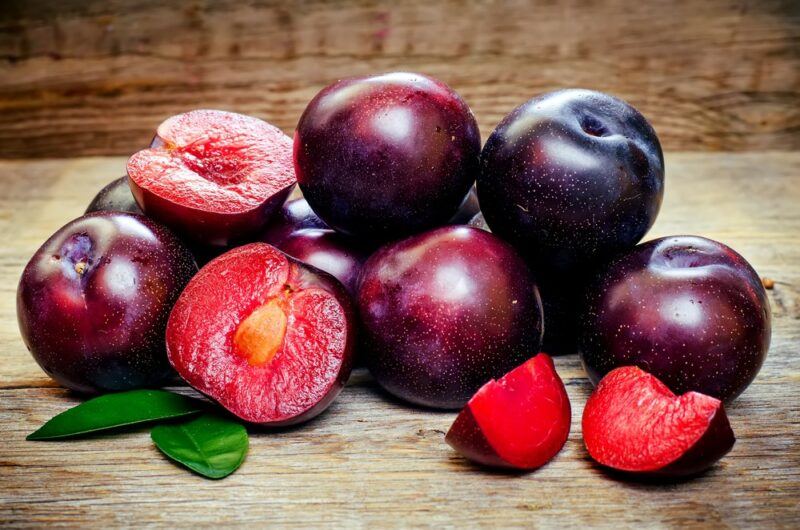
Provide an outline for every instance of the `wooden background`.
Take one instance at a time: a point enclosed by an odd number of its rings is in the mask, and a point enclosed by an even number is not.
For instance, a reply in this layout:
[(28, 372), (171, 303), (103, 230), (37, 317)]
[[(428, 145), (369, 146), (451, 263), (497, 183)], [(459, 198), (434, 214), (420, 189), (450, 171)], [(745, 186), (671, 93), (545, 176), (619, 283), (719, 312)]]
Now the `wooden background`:
[(798, 149), (800, 142), (800, 3), (796, 0), (681, 0), (447, 1), (419, 0), (385, 1), (344, 0), (339, 2), (107, 0), (3, 0), (0, 4), (0, 157), (65, 156), (132, 153), (150, 140), (155, 126), (168, 115), (198, 107), (224, 108), (261, 116), (291, 133), (307, 101), (322, 87), (339, 78), (401, 69), (418, 71), (442, 78), (462, 94), (475, 111), (485, 137), (507, 112), (533, 95), (556, 87), (579, 86), (611, 92), (635, 104), (654, 124), (667, 150), (733, 150)]
[[(620, 0), (466, 1), (320, 1), (0, 0), (0, 160), (0, 177), (0, 526), (110, 526), (217, 527), (225, 525), (374, 528), (420, 526), (800, 528), (800, 152), (800, 1), (625, 1)], [(31, 443), (23, 436), (79, 399), (48, 380), (24, 349), (16, 324), (15, 294), (20, 272), (35, 249), (57, 228), (81, 213), (98, 188), (124, 172), (125, 157), (148, 142), (156, 125), (167, 116), (196, 107), (218, 107), (258, 115), (291, 132), (305, 104), (321, 87), (337, 78), (401, 69), (421, 71), (448, 81), (473, 106), (485, 137), (507, 111), (539, 92), (567, 85), (610, 91), (636, 104), (653, 122), (666, 149), (667, 191), (661, 215), (647, 238), (680, 233), (701, 234), (731, 244), (776, 285), (770, 293), (774, 331), (769, 357), (754, 384), (728, 410), (738, 441), (732, 452), (708, 473), (684, 483), (654, 484), (620, 481), (594, 465), (582, 445), (579, 416), (591, 389), (575, 356), (555, 360), (572, 401), (573, 423), (569, 441), (554, 462), (526, 476), (490, 473), (467, 464), (442, 441), (455, 414), (421, 411), (390, 400), (360, 373), (326, 414), (299, 428), (251, 437), (251, 452), (240, 471), (221, 482), (206, 481), (172, 465), (153, 448), (146, 431), (75, 442)]]

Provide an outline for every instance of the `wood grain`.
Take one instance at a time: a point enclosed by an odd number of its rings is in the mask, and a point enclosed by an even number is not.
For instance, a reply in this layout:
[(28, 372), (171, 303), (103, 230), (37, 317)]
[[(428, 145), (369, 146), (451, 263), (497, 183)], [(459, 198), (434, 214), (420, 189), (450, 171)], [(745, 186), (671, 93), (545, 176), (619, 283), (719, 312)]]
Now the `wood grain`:
[(358, 374), (329, 411), (308, 425), (275, 433), (253, 433), (249, 457), (241, 469), (220, 483), (204, 480), (172, 465), (157, 452), (145, 431), (81, 441), (50, 443), (25, 442), (24, 436), (78, 399), (51, 383), (23, 348), (15, 320), (14, 296), (19, 273), (30, 255), (52, 231), (83, 210), (96, 189), (122, 172), (125, 158), (0, 162), (0, 350), (4, 353), (0, 381), (0, 526), (101, 526), (216, 527), (223, 525), (378, 528), (420, 526), (455, 527), (631, 527), (796, 528), (800, 518), (800, 355), (800, 208), (800, 153), (705, 154), (674, 153), (667, 156), (668, 179), (665, 204), (651, 236), (693, 232), (725, 241), (741, 252), (761, 274), (777, 281), (770, 295), (774, 320), (772, 347), (760, 375), (746, 393), (728, 408), (738, 440), (732, 452), (708, 473), (687, 483), (663, 484), (625, 482), (609, 476), (591, 462), (581, 442), (580, 417), (590, 387), (575, 356), (555, 360), (566, 385), (573, 407), (572, 433), (563, 451), (545, 468), (523, 476), (482, 471), (457, 456), (442, 440), (455, 414), (429, 412), (407, 407), (385, 397), (364, 374)]
[(484, 138), (508, 111), (536, 94), (559, 87), (580, 86), (611, 92), (632, 102), (653, 122), (667, 150), (729, 151), (800, 148), (800, 4), (795, 0), (626, 1), (552, 0), (443, 1), (411, 0), (400, 2), (355, 0), (286, 2), (247, 0), (198, 0), (180, 3), (151, 0), (5, 0), (0, 7), (0, 157), (67, 156), (110, 154), (128, 155), (149, 141), (157, 124), (169, 115), (199, 107), (224, 108), (263, 117), (291, 133), (308, 100), (326, 84), (343, 77), (397, 70), (421, 71), (445, 80), (463, 95), (477, 115)]

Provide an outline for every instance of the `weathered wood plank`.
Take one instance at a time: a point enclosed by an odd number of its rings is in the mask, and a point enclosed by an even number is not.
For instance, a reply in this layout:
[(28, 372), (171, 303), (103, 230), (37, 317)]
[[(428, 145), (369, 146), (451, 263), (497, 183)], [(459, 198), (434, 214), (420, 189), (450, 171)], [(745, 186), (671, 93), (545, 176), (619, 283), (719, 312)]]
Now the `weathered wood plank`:
[(192, 476), (166, 462), (152, 446), (145, 432), (85, 441), (43, 444), (26, 443), (21, 439), (31, 428), (74, 401), (59, 389), (0, 391), (2, 401), (13, 404), (0, 413), (4, 427), (2, 519), (20, 525), (89, 522), (100, 525), (251, 524), (314, 526), (329, 523), (384, 527), (424, 525), (476, 526), (651, 525), (676, 526), (789, 526), (796, 521), (800, 474), (797, 456), (798, 409), (766, 402), (763, 397), (789, 398), (786, 387), (761, 380), (729, 411), (740, 440), (732, 453), (708, 474), (688, 482), (672, 485), (628, 483), (607, 476), (590, 462), (580, 439), (579, 417), (589, 389), (575, 358), (556, 360), (575, 408), (570, 440), (555, 461), (534, 474), (520, 476), (488, 473), (467, 464), (444, 444), (442, 438), (454, 415), (422, 412), (385, 400), (372, 385), (349, 386), (337, 404), (317, 421), (293, 431), (252, 435), (250, 455), (241, 470), (223, 482), (212, 483)]
[(800, 146), (800, 4), (792, 0), (740, 0), (631, 2), (574, 0), (531, 2), (523, 0), (426, 2), (307, 1), (294, 3), (222, 0), (185, 3), (109, 0), (78, 1), (8, 0), (0, 8), (0, 157), (128, 154), (148, 142), (156, 125), (168, 115), (198, 107), (217, 107), (258, 115), (291, 132), (308, 100), (323, 86), (341, 77), (395, 70), (417, 70), (446, 80), (464, 96), (475, 111), (485, 137), (507, 112), (533, 95), (560, 86), (583, 86), (612, 92), (634, 103), (653, 121), (667, 150), (739, 150), (796, 149)]
[(800, 496), (800, 326), (800, 209), (800, 154), (780, 153), (722, 154), (675, 154), (667, 154), (667, 199), (651, 236), (691, 232), (721, 239), (741, 251), (761, 273), (777, 281), (770, 295), (774, 318), (773, 344), (763, 371), (746, 393), (728, 408), (738, 440), (733, 452), (707, 474), (688, 482), (666, 485), (626, 482), (610, 477), (591, 463), (580, 439), (580, 416), (590, 388), (576, 357), (556, 359), (573, 405), (573, 425), (568, 444), (555, 460), (534, 474), (518, 475), (487, 473), (461, 460), (442, 440), (455, 414), (429, 412), (407, 407), (387, 398), (361, 373), (328, 412), (308, 425), (275, 433), (254, 433), (247, 461), (238, 472), (221, 482), (210, 482), (191, 475), (167, 462), (153, 447), (145, 431), (89, 440), (54, 443), (24, 442), (24, 436), (54, 414), (77, 402), (77, 398), (52, 384), (23, 349), (15, 321), (14, 295), (19, 274), (31, 252), (55, 229), (82, 211), (96, 189), (121, 173), (125, 158), (0, 162), (0, 349), (3, 353), (3, 369), (0, 373), (0, 524), (11, 526), (217, 526), (221, 525), (391, 527), (409, 526), (560, 527), (570, 526), (753, 527), (796, 528), (800, 517), (797, 500)]

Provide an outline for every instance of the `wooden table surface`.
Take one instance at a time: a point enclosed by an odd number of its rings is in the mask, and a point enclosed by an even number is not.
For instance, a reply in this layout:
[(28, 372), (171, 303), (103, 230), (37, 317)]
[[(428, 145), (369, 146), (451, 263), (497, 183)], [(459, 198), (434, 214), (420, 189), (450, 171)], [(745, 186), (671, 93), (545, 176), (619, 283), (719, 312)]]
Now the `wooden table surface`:
[(15, 291), (20, 272), (35, 249), (56, 229), (81, 212), (97, 188), (123, 173), (124, 157), (0, 162), (0, 349), (3, 355), (0, 376), (0, 525), (103, 525), (216, 526), (236, 523), (317, 527), (334, 523), (349, 527), (444, 526), (628, 526), (799, 527), (800, 515), (800, 209), (800, 153), (668, 153), (665, 206), (649, 237), (683, 233), (701, 234), (726, 242), (742, 253), (762, 275), (777, 281), (770, 294), (774, 329), (770, 353), (757, 380), (728, 410), (738, 440), (732, 452), (703, 477), (668, 485), (619, 481), (592, 464), (582, 444), (579, 419), (590, 388), (576, 357), (556, 358), (573, 405), (573, 428), (565, 448), (549, 465), (533, 473), (521, 475), (488, 473), (465, 462), (444, 443), (443, 435), (456, 415), (423, 411), (389, 400), (363, 375), (355, 378), (332, 407), (317, 420), (292, 430), (252, 436), (249, 456), (240, 470), (222, 482), (207, 481), (171, 464), (152, 446), (147, 430), (88, 440), (51, 443), (26, 442), (23, 437), (50, 417), (79, 401), (51, 382), (37, 367), (19, 338), (15, 314)]

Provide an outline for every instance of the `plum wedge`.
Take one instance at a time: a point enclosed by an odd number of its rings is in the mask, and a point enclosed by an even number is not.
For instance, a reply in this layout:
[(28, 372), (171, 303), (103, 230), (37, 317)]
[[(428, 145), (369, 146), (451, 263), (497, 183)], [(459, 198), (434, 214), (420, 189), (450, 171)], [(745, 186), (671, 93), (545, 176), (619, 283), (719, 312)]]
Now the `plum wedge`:
[(679, 477), (696, 474), (708, 468), (728, 452), (734, 444), (735, 439), (721, 400), (695, 392), (689, 392), (678, 396), (654, 376), (636, 367), (628, 366), (613, 370), (600, 383), (586, 404), (582, 420), (584, 442), (591, 457), (603, 466), (628, 473)]
[(528, 470), (540, 467), (553, 458), (561, 449), (567, 440), (570, 429), (571, 407), (564, 385), (557, 373), (551, 358), (541, 353), (497, 380), (491, 380), (480, 389), (460, 413), (446, 436), (446, 442), (468, 459), (487, 466), (494, 467)]

